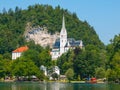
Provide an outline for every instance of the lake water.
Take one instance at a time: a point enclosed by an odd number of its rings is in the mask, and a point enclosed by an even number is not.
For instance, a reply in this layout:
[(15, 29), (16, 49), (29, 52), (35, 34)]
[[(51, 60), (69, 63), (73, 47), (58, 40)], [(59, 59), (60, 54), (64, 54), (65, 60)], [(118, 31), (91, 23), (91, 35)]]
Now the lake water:
[(79, 83), (60, 83), (54, 82), (50, 83), (44, 82), (46, 83), (40, 82), (18, 82), (6, 83), (0, 82), (0, 90), (120, 90), (120, 84), (93, 84)]

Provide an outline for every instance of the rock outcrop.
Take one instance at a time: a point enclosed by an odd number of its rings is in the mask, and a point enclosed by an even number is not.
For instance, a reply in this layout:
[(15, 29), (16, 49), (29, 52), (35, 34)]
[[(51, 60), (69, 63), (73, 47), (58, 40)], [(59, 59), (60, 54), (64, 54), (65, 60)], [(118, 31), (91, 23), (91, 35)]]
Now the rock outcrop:
[(59, 33), (56, 33), (52, 35), (49, 33), (48, 32), (47, 28), (45, 27), (41, 27), (39, 26), (35, 27), (31, 27), (29, 22), (26, 27), (24, 35), (27, 41), (33, 40), (35, 43), (35, 44), (39, 44), (44, 47), (49, 46), (50, 46), (51, 49), (52, 47), (55, 42), (58, 37), (59, 39)]

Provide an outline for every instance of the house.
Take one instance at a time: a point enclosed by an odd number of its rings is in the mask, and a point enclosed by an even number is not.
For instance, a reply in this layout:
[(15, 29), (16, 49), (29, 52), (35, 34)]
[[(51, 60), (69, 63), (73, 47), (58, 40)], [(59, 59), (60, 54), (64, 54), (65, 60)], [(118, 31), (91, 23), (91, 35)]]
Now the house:
[(12, 51), (12, 60), (14, 60), (21, 56), (22, 53), (28, 50), (28, 47), (27, 46), (23, 46), (16, 49), (17, 50)]
[(47, 72), (47, 76), (48, 76), (50, 80), (57, 79), (59, 78), (60, 72), (60, 68), (58, 66), (54, 66), (50, 68), (49, 68)]
[(43, 71), (45, 76), (47, 76), (47, 66), (46, 68), (43, 64), (42, 66), (41, 64), (40, 69), (41, 70)]
[(57, 73), (55, 74), (60, 75), (60, 68), (58, 66), (54, 66), (53, 69), (53, 73)]
[(52, 60), (55, 60), (59, 57), (64, 53), (66, 52), (70, 49), (75, 49), (73, 48), (78, 47), (83, 48), (83, 44), (82, 40), (77, 40), (77, 41), (73, 38), (67, 38), (67, 31), (65, 27), (65, 20), (63, 15), (62, 28), (60, 34), (60, 38), (56, 39), (56, 40), (51, 51)]

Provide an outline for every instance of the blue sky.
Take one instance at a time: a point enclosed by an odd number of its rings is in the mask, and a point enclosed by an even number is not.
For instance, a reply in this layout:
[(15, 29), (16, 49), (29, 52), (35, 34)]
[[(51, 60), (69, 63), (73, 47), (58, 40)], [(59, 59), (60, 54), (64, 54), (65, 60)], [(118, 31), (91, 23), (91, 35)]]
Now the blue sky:
[(116, 35), (120, 33), (120, 0), (0, 0), (0, 12), (2, 12), (3, 8), (6, 8), (8, 10), (10, 8), (14, 9), (17, 6), (23, 9), (26, 9), (29, 5), (40, 4), (45, 4), (52, 5), (54, 7), (60, 5), (60, 7), (65, 8), (63, 9), (68, 9), (69, 11), (73, 13), (74, 12), (76, 13), (80, 20), (84, 21), (85, 20), (92, 26), (93, 26), (98, 35), (102, 42), (105, 42), (103, 43), (108, 44), (110, 39), (111, 39)]

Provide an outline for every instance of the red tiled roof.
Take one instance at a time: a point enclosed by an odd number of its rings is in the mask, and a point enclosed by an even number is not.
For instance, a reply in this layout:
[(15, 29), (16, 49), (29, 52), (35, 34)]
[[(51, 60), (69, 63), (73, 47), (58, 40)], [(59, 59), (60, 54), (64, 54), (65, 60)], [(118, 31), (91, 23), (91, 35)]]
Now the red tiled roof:
[(13, 51), (14, 52), (23, 52), (28, 50), (28, 47), (26, 46), (22, 46), (24, 47), (20, 47)]

